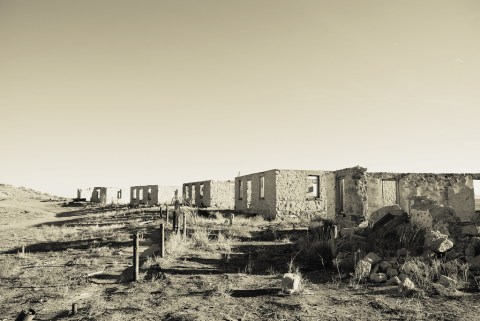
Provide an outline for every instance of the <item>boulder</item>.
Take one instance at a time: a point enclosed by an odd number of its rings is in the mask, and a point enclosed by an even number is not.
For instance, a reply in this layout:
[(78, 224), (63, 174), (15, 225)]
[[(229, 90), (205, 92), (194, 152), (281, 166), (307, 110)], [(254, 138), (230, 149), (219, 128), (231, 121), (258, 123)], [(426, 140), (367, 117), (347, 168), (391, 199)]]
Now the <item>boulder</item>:
[(397, 276), (395, 276), (391, 278), (387, 281), (387, 285), (399, 285), (401, 282), (400, 278)]
[(438, 253), (443, 253), (447, 251), (452, 248), (454, 244), (453, 243), (451, 240), (447, 239), (440, 239), (436, 241), (430, 246), (431, 250)]
[(442, 275), (439, 280), (439, 283), (445, 287), (448, 288), (456, 288), (457, 282), (457, 281), (449, 277)]
[(400, 211), (402, 210), (400, 206), (395, 204), (396, 205), (393, 205), (385, 206), (375, 211), (370, 215), (369, 220), (372, 224), (373, 225), (387, 214), (390, 213)]
[(299, 275), (292, 273), (287, 273), (283, 275), (282, 282), (282, 292), (284, 293), (291, 294), (297, 292), (298, 292), (301, 282), (301, 278)]
[(370, 280), (376, 283), (380, 283), (388, 281), (387, 280), (387, 276), (383, 273), (371, 273), (370, 276)]
[(406, 292), (411, 291), (415, 289), (415, 284), (412, 282), (410, 278), (407, 277), (403, 280), (402, 280), (398, 287), (400, 292)]
[(373, 252), (369, 252), (363, 259), (363, 260), (368, 262), (373, 265), (378, 263), (382, 261), (381, 257), (380, 257), (376, 254)]
[(371, 271), (371, 273), (378, 273), (380, 268), (378, 263), (374, 265)]
[(472, 225), (468, 225), (463, 227), (461, 232), (463, 236), (480, 236), (480, 226)]
[(362, 259), (363, 260), (358, 261), (356, 267), (355, 272), (355, 276), (358, 278), (368, 277), (370, 274), (371, 269), (372, 265), (371, 263)]
[(452, 248), (454, 244), (453, 243), (452, 241), (448, 239), (448, 235), (447, 235), (435, 230), (432, 230), (425, 234), (425, 242), (424, 244), (425, 248), (430, 249), (435, 252), (439, 253), (443, 253)]

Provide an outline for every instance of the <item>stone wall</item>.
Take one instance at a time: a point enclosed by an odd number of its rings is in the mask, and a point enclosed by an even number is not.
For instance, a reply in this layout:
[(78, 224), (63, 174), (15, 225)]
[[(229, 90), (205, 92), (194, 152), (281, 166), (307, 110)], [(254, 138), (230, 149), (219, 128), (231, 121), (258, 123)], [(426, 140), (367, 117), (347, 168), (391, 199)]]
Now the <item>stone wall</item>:
[[(367, 186), (366, 169), (358, 166), (356, 167), (335, 171), (336, 181), (336, 213), (345, 215), (346, 216), (368, 216), (369, 208), (367, 193)], [(341, 193), (341, 180), (343, 180), (343, 203), (340, 195)]]
[(180, 186), (171, 186), (149, 185), (143, 186), (132, 186), (130, 189), (130, 203), (133, 204), (156, 205), (166, 203), (170, 204), (174, 200), (176, 191), (180, 190)]
[(395, 180), (397, 183), (397, 194), (398, 204), (405, 212), (410, 213), (411, 203), (412, 196), (427, 196), (444, 205), (452, 207), (455, 211), (456, 215), (463, 221), (469, 221), (474, 219), (475, 211), (475, 203), (473, 185), (473, 180), (478, 178), (478, 174), (437, 174), (415, 173), (402, 174), (386, 173), (367, 173), (367, 189), (369, 210), (369, 214), (382, 207), (390, 204), (386, 204), (385, 200), (389, 198), (390, 191), (385, 191), (381, 181), (388, 180)]
[[(272, 170), (243, 176), (235, 178), (235, 209), (239, 211), (259, 214), (269, 219), (293, 216), (298, 217), (307, 217), (319, 216), (330, 219), (334, 219), (335, 215), (334, 191), (335, 189), (335, 176), (333, 172), (319, 171), (297, 170)], [(319, 180), (318, 187), (318, 196), (312, 197), (307, 195), (310, 185), (309, 176), (318, 176)], [(264, 177), (264, 197), (261, 197), (260, 187), (262, 177)], [(240, 187), (243, 191), (243, 197), (241, 197)]]
[(127, 204), (129, 201), (129, 189), (125, 188), (113, 187), (94, 187), (91, 193), (90, 202), (95, 203), (106, 205), (107, 204)]
[[(310, 217), (319, 216), (325, 219), (334, 219), (334, 203), (328, 200), (334, 195), (334, 173), (322, 171), (296, 170), (276, 170), (276, 215), (279, 217), (291, 216), (304, 217)], [(317, 176), (319, 179), (318, 186), (319, 188), (317, 196), (306, 196), (310, 186), (308, 176)]]
[(221, 209), (234, 209), (234, 183), (230, 181), (217, 181), (207, 180), (209, 181), (192, 182), (183, 184), (182, 191), (183, 199), (194, 206), (203, 207), (213, 207)]
[[(264, 172), (256, 173), (235, 178), (235, 210), (243, 212), (259, 214), (267, 218), (274, 218), (276, 215), (276, 170), (272, 170)], [(261, 177), (264, 177), (264, 198), (260, 197), (260, 183)], [(243, 191), (243, 198), (241, 191)]]

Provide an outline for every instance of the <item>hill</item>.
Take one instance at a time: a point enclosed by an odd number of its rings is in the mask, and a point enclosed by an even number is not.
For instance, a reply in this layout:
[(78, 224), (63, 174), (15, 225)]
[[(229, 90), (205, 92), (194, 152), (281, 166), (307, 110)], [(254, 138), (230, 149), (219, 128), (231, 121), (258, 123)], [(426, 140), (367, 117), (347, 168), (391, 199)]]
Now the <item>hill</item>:
[(43, 221), (45, 219), (51, 219), (58, 213), (62, 211), (61, 205), (66, 199), (24, 187), (17, 187), (7, 184), (0, 184), (0, 229), (6, 229), (14, 227), (23, 227)]

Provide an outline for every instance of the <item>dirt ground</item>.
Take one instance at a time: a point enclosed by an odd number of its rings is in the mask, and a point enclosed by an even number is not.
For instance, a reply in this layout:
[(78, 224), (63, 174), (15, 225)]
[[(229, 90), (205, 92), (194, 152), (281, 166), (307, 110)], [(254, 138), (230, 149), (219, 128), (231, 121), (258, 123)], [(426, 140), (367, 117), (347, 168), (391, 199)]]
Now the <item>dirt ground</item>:
[[(324, 269), (321, 265), (307, 266), (298, 256), (298, 240), (307, 232), (304, 227), (239, 217), (231, 228), (221, 215), (206, 218), (187, 216), (189, 240), (185, 241), (179, 236), (172, 236), (171, 225), (161, 218), (157, 208), (140, 209), (67, 208), (61, 206), (62, 202), (43, 202), (37, 199), (22, 204), (8, 200), (0, 201), (2, 214), (0, 234), (0, 320), (14, 320), (21, 310), (32, 308), (37, 312), (36, 320), (473, 320), (480, 320), (480, 294), (476, 291), (465, 291), (449, 296), (427, 291), (423, 295), (404, 296), (393, 286), (380, 286), (354, 281), (346, 275), (340, 279), (335, 269)], [(282, 274), (292, 269), (302, 273), (302, 290), (292, 295), (285, 295), (280, 292)], [(135, 230), (140, 233), (141, 270), (139, 282), (132, 282), (132, 234)], [(159, 231), (160, 222), (167, 225), (167, 252), (164, 258), (158, 257)], [(78, 314), (70, 315), (73, 302), (77, 305)]]

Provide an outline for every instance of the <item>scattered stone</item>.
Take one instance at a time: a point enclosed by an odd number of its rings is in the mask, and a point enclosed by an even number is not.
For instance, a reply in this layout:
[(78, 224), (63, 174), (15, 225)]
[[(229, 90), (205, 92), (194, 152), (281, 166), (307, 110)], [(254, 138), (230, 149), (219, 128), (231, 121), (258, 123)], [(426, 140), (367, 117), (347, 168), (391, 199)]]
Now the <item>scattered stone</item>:
[(399, 257), (398, 259), (397, 257), (397, 262), (401, 265), (405, 263), (406, 259), (405, 261), (405, 257)]
[(375, 264), (373, 267), (373, 270), (372, 268), (371, 273), (378, 273), (379, 269), (379, 264)]
[(447, 239), (440, 239), (436, 241), (431, 245), (431, 247), (432, 251), (440, 253), (443, 253), (447, 251), (452, 248), (454, 244), (453, 243), (451, 240)]
[(387, 276), (383, 273), (371, 273), (370, 276), (370, 280), (371, 280), (377, 283), (381, 283), (387, 281)]
[(382, 261), (379, 265), (381, 271), (386, 272), (386, 271), (389, 270), (387, 269), (392, 267), (392, 264), (390, 262), (386, 261)]
[(397, 257), (404, 257), (408, 255), (408, 250), (405, 248), (400, 248), (402, 249), (398, 249), (396, 253), (397, 255)]
[(456, 288), (457, 283), (456, 280), (453, 279), (449, 277), (442, 275), (439, 280), (439, 283), (445, 287), (448, 288)]
[(282, 292), (284, 293), (291, 294), (298, 291), (300, 287), (301, 281), (301, 279), (299, 275), (292, 273), (287, 273), (283, 275), (282, 282)]
[(362, 259), (368, 262), (373, 265), (374, 264), (381, 262), (382, 260), (378, 255), (372, 252), (369, 253)]
[(371, 267), (372, 266), (371, 263), (366, 261), (362, 259), (363, 260), (358, 261), (356, 267), (355, 272), (355, 276), (359, 278), (367, 277), (370, 275)]
[(411, 279), (407, 277), (403, 280), (402, 280), (398, 287), (399, 288), (399, 292), (402, 292), (411, 291), (415, 289), (415, 284), (410, 280)]
[(387, 285), (399, 285), (401, 282), (400, 278), (397, 276), (395, 276), (391, 278), (387, 281)]
[(473, 225), (469, 225), (463, 227), (461, 232), (463, 236), (480, 236), (480, 226)]
[(448, 261), (453, 260), (461, 256), (462, 256), (456, 249), (452, 249), (446, 252), (446, 258)]
[(398, 270), (393, 268), (389, 268), (386, 273), (389, 279), (390, 278), (400, 275), (399, 274)]

